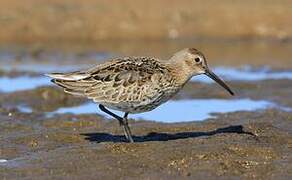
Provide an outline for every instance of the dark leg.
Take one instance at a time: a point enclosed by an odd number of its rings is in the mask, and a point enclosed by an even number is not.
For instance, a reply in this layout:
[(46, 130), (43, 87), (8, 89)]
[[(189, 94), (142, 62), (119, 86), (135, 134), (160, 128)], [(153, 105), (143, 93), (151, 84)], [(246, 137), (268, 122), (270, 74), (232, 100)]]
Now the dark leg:
[(107, 109), (102, 105), (100, 103), (99, 107), (102, 111), (110, 115), (115, 118), (119, 121), (120, 125), (123, 125), (124, 124), (123, 119), (123, 118), (113, 113)]
[(128, 125), (128, 117), (127, 119), (128, 113), (125, 113), (124, 116), (123, 120), (124, 118), (124, 127), (123, 125), (124, 129), (124, 132), (128, 140), (132, 143), (134, 142), (133, 137), (132, 139), (132, 134), (129, 126)]
[(102, 111), (117, 119), (119, 121), (120, 125), (122, 125), (124, 128), (124, 133), (126, 137), (129, 142), (134, 142), (132, 138), (130, 129), (128, 125), (128, 121), (127, 117), (128, 113), (125, 113), (124, 118), (121, 117), (113, 113), (107, 109), (102, 105), (100, 103), (99, 107)]

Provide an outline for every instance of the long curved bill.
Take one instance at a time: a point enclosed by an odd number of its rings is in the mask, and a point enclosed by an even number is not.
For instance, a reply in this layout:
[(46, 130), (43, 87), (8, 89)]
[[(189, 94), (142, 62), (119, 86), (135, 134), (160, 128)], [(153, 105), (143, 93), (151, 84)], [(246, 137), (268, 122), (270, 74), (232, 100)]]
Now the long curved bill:
[(219, 84), (225, 89), (232, 95), (234, 95), (234, 92), (230, 89), (228, 85), (215, 74), (210, 70), (206, 70), (205, 74)]

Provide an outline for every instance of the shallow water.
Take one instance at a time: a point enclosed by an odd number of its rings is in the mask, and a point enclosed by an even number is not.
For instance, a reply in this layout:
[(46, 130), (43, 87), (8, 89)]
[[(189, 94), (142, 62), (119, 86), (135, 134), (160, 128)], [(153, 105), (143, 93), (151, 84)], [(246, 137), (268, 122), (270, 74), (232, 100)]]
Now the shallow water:
[[(196, 99), (192, 100), (188, 100), (170, 101), (164, 104), (150, 112), (134, 114), (129, 117), (136, 119), (153, 120), (153, 121), (169, 123), (183, 122), (194, 121), (199, 121), (207, 119), (211, 117), (216, 117), (211, 113), (223, 113), (239, 111), (254, 111), (269, 108), (281, 108), (281, 107), (272, 102), (263, 100), (239, 99), (234, 100), (212, 99)], [(72, 107), (61, 108), (56, 111), (48, 114), (51, 116), (55, 114), (69, 113), (76, 114), (84, 114), (93, 113), (106, 114), (99, 110), (96, 104), (92, 103), (87, 103), (80, 106)], [(118, 114), (122, 114), (117, 111), (112, 111)]]
[[(275, 72), (266, 67), (258, 69), (254, 69), (247, 67), (243, 68), (223, 67), (216, 67), (212, 69), (216, 74), (222, 78), (227, 81), (258, 81), (272, 79), (292, 79), (292, 71), (279, 72)], [(5, 92), (11, 92), (23, 90), (33, 89), (42, 86), (52, 85), (50, 78), (43, 76), (35, 77), (23, 76), (21, 77), (16, 77), (12, 78), (8, 77), (0, 77), (0, 91)], [(65, 66), (55, 66), (53, 65), (49, 66), (39, 65), (35, 64), (36, 65), (24, 65), (21, 70), (30, 71), (31, 68), (43, 73), (54, 72), (58, 71), (59, 72), (64, 72), (73, 71), (90, 67), (89, 65), (83, 64), (85, 65)], [(206, 83), (212, 83), (215, 82), (208, 77), (204, 75), (200, 75), (192, 78), (192, 81)]]
[(14, 168), (23, 167), (28, 164), (27, 163), (26, 161), (25, 163), (25, 160), (26, 156), (22, 156), (24, 157), (19, 157), (12, 159), (0, 159), (0, 168), (1, 166), (3, 167), (12, 169)]
[[(112, 57), (115, 53), (94, 52), (78, 53), (66, 53), (61, 51), (51, 52), (45, 52), (30, 53), (21, 51), (16, 53), (14, 52), (0, 51), (0, 69), (7, 71), (12, 71), (33, 72), (41, 74), (52, 72), (67, 72), (85, 69), (91, 67), (102, 60)], [(155, 117), (153, 120), (163, 122), (177, 122), (184, 121), (203, 120), (212, 117), (211, 113), (216, 112), (222, 113), (227, 112), (231, 112), (243, 110), (249, 110), (247, 111), (277, 106), (273, 103), (268, 101), (255, 101), (248, 99), (235, 100), (203, 99), (198, 100), (175, 101), (171, 101), (151, 112), (131, 116), (136, 119), (147, 119), (151, 120)], [(284, 71), (276, 71), (266, 66), (259, 66), (257, 69), (250, 65), (242, 66), (241, 67), (223, 66), (215, 66), (212, 70), (219, 76), (226, 81), (259, 81), (273, 79), (292, 79), (292, 71), (288, 69)], [(33, 89), (42, 86), (51, 86), (50, 78), (43, 76), (22, 76), (10, 78), (3, 75), (0, 79), (0, 91), (7, 93), (18, 91)], [(94, 113), (99, 111), (95, 104), (86, 104), (79, 107), (65, 108), (59, 109), (56, 113), (68, 112), (75, 113)], [(213, 83), (213, 80), (204, 75), (192, 77), (192, 81), (206, 83)], [(22, 112), (31, 113), (32, 111), (29, 107), (20, 105), (17, 108), (21, 110)], [(169, 114), (170, 111), (175, 113)]]
[(4, 163), (8, 161), (9, 160), (4, 159), (0, 159), (0, 163)]
[(33, 112), (32, 108), (28, 107), (30, 106), (22, 105), (18, 105), (17, 108), (18, 110), (24, 113), (32, 113)]
[(44, 76), (42, 77), (35, 77), (24, 76), (20, 77), (16, 77), (14, 78), (6, 77), (0, 77), (0, 91), (8, 93), (8, 92), (12, 92), (24, 90), (33, 89), (37, 87), (48, 85), (51, 85), (50, 79)]
[[(272, 79), (292, 79), (292, 71), (284, 71), (276, 72), (272, 71), (269, 67), (265, 67), (254, 69), (249, 66), (246, 66), (241, 68), (223, 67), (217, 67), (213, 68), (214, 73), (221, 77), (226, 81), (258, 81)], [(200, 75), (192, 78), (192, 81), (197, 81), (205, 83), (210, 83), (214, 82), (214, 81), (205, 75)]]

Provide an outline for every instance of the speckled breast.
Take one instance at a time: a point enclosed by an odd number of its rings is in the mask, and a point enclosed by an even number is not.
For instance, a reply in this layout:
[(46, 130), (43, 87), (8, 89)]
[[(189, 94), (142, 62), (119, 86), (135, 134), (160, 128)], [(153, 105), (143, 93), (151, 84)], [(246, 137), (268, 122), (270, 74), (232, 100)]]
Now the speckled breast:
[(166, 102), (171, 98), (178, 92), (180, 88), (178, 87), (173, 87), (165, 89), (164, 90), (158, 93), (154, 96), (150, 98), (150, 97), (143, 98), (143, 100), (141, 101), (127, 101), (116, 103), (110, 103), (106, 102), (100, 103), (107, 107), (113, 109), (124, 112), (132, 113), (132, 114), (145, 112), (150, 111), (154, 109), (162, 104)]

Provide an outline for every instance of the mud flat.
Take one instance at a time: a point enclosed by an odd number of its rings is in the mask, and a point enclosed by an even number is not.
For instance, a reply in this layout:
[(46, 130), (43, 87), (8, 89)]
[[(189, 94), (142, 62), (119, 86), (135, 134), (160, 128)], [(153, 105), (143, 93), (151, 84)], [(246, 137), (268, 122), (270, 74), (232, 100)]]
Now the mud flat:
[[(282, 86), (278, 86), (279, 91), (275, 98), (278, 106), (272, 106), (253, 111), (240, 111), (221, 114), (217, 113), (203, 121), (196, 121), (196, 107), (194, 107), (194, 121), (186, 123), (183, 115), (174, 123), (164, 123), (151, 121), (151, 119), (130, 121), (136, 143), (132, 144), (126, 143), (121, 129), (116, 121), (98, 114), (47, 114), (61, 107), (69, 107), (84, 104), (84, 100), (63, 94), (60, 90), (53, 87), (42, 87), (35, 89), (1, 94), (0, 123), (1, 150), (0, 157), (0, 176), (5, 179), (26, 178), (46, 179), (57, 178), (76, 178), (85, 179), (104, 178), (113, 179), (120, 178), (149, 179), (202, 178), (234, 178), (238, 177), (247, 178), (268, 178), (287, 179), (291, 178), (292, 166), (292, 133), (292, 111), (280, 107), (291, 107), (291, 103), (286, 97), (291, 85), (290, 80), (282, 80)], [(176, 98), (177, 100), (184, 99), (211, 97), (226, 99), (220, 90), (214, 94), (214, 83), (206, 87), (197, 83), (190, 83)], [(273, 88), (264, 87), (265, 82), (261, 82), (256, 85), (245, 83), (233, 83), (233, 86), (241, 86), (241, 94), (254, 99), (262, 99), (265, 95), (254, 93), (252, 87), (261, 87), (266, 89), (265, 96), (273, 94)], [(194, 86), (207, 88), (194, 93), (190, 91)]]
[(218, 177), (231, 178), (239, 177), (254, 178), (273, 178), (290, 179), (292, 169), (291, 162), (292, 158), (291, 153), (291, 121), (292, 113), (280, 111), (273, 109), (257, 112), (238, 112), (219, 115), (216, 119), (211, 119), (201, 122), (166, 124), (157, 123), (146, 121), (131, 121), (135, 144), (124, 143), (125, 139), (121, 136), (122, 132), (116, 121), (112, 120), (105, 120), (102, 116), (90, 115), (60, 115), (50, 118), (34, 113), (24, 113), (7, 111), (1, 108), (1, 157), (0, 168), (1, 175), (4, 179), (27, 178), (47, 179), (54, 178), (107, 178), (111, 179), (118, 178), (161, 178), (165, 179), (182, 177), (189, 178), (214, 178)]

